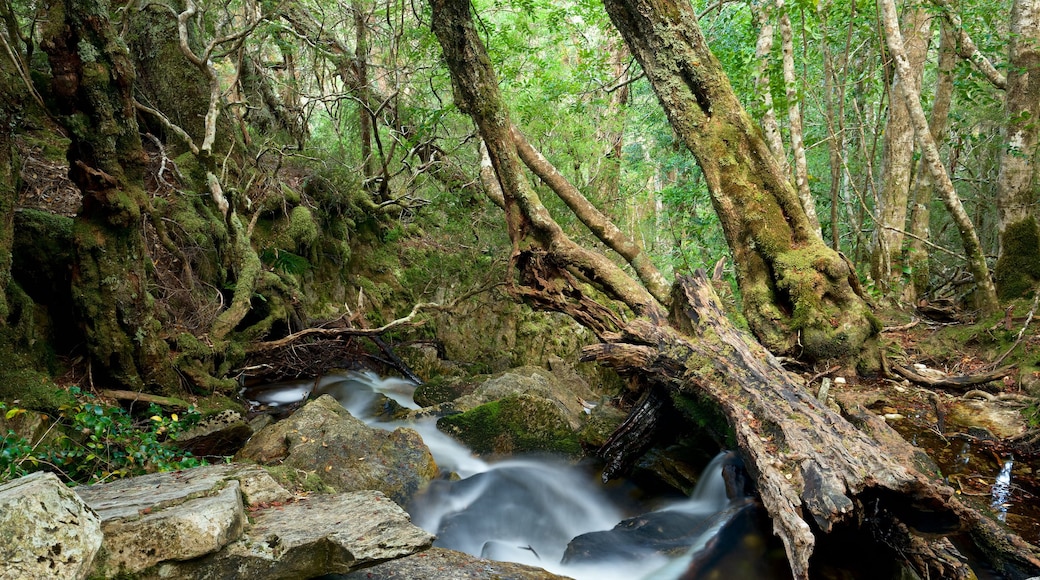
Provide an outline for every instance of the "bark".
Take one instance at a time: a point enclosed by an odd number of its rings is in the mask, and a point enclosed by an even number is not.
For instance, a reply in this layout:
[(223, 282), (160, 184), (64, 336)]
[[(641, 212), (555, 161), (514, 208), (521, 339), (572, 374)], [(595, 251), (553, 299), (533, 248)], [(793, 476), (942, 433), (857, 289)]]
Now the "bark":
[(1040, 0), (1016, 0), (1012, 10), (1009, 67), (1006, 100), (1007, 126), (998, 179), (997, 202), (999, 213), (1000, 252), (995, 271), (1001, 297), (1010, 299), (1026, 296), (1040, 279), (1040, 212), (1036, 208), (1038, 200), (1035, 166), (1040, 135), (1040, 126), (1036, 121), (1040, 112)]
[[(936, 144), (929, 131), (928, 123), (921, 106), (919, 95), (911, 83), (903, 82), (898, 85), (901, 98), (907, 105), (918, 143), (923, 151), (923, 163), (935, 181), (937, 190), (958, 229), (971, 272), (976, 282), (975, 302), (983, 316), (995, 312), (999, 306), (994, 285), (974, 226), (966, 212), (942, 163)], [(894, 0), (880, 0), (880, 5), (886, 42), (898, 74), (905, 78), (911, 78), (911, 67), (906, 55), (898, 23)]]
[(801, 114), (801, 109), (794, 64), (793, 32), (789, 16), (782, 0), (777, 0), (780, 11), (779, 22), (781, 32), (782, 66), (787, 102), (792, 154), (794, 159), (794, 184), (811, 229), (816, 235), (820, 235), (820, 224), (816, 213), (815, 204), (808, 183), (808, 173)]
[[(757, 484), (764, 505), (773, 518), (774, 532), (783, 540), (794, 577), (807, 579), (813, 572), (813, 553), (833, 549), (832, 538), (844, 538), (851, 545), (873, 544), (879, 540), (916, 570), (920, 577), (965, 578), (974, 577), (945, 536), (988, 529), (975, 513), (959, 503), (950, 487), (908, 466), (918, 464), (917, 450), (900, 438), (883, 420), (850, 403), (841, 415), (808, 394), (773, 356), (728, 321), (706, 276), (700, 271), (692, 278), (681, 278), (676, 284), (669, 327), (638, 320), (628, 324), (616, 340), (584, 348), (582, 360), (606, 363), (646, 384), (648, 393), (607, 448), (615, 453), (640, 452), (640, 443), (652, 439), (653, 416), (666, 393), (680, 410), (691, 408), (696, 400), (711, 400), (723, 414), (737, 446)], [(843, 552), (848, 568), (856, 569), (856, 559), (874, 551)], [(1027, 547), (1014, 552), (1037, 567), (1036, 548)], [(607, 465), (623, 465), (632, 459), (610, 455)]]
[(658, 302), (666, 306), (670, 298), (670, 287), (649, 258), (635, 242), (615, 225), (611, 219), (602, 213), (543, 156), (535, 149), (516, 127), (511, 126), (511, 135), (520, 157), (528, 167), (546, 183), (596, 237), (623, 258), (633, 269), (642, 283)]
[(855, 275), (845, 261), (826, 245), (810, 225), (799, 198), (770, 151), (758, 129), (738, 101), (716, 58), (708, 49), (690, 5), (672, 0), (605, 0), (608, 14), (642, 65), (675, 131), (695, 156), (703, 172), (715, 208), (734, 259), (746, 317), (753, 332), (772, 352), (816, 359), (858, 355), (864, 345), (880, 328), (849, 280)]
[(902, 21), (902, 34), (910, 70), (909, 76), (894, 72), (889, 89), (889, 111), (884, 133), (882, 170), (883, 182), (877, 210), (874, 246), (872, 250), (871, 271), (874, 280), (886, 295), (901, 282), (903, 275), (901, 262), (914, 156), (914, 128), (906, 102), (901, 96), (902, 84), (910, 83), (914, 92), (919, 93), (931, 34), (931, 17), (921, 5), (904, 9)]
[(107, 17), (108, 5), (99, 1), (55, 1), (47, 6), (48, 19), (42, 34), (41, 46), (47, 52), (53, 76), (53, 94), (58, 106), (58, 117), (72, 140), (67, 154), (71, 178), (83, 194), (83, 206), (73, 225), (76, 260), (72, 276), (73, 295), (77, 313), (96, 367), (116, 384), (134, 389), (172, 384), (168, 348), (159, 335), (160, 324), (154, 315), (145, 264), (146, 254), (141, 227), (141, 210), (145, 203), (144, 172), (147, 159), (140, 141), (133, 103), (134, 68), (126, 50)]
[[(827, 143), (829, 158), (830, 180), (829, 197), (831, 205), (830, 210), (830, 243), (833, 250), (840, 251), (840, 226), (839, 222), (840, 194), (842, 188), (845, 110), (845, 83), (837, 80), (833, 57), (830, 51), (827, 35), (829, 30), (828, 19), (830, 4), (826, 1), (820, 1), (817, 6), (817, 13), (823, 37), (821, 48), (824, 70), (824, 89), (825, 119), (828, 135)], [(840, 69), (846, 69), (851, 35), (851, 28), (846, 39), (846, 44)], [(850, 9), (855, 10), (854, 4)]]
[[(903, 297), (905, 302), (913, 304), (927, 292), (930, 282), (929, 254), (927, 250), (929, 235), (930, 204), (934, 194), (934, 181), (930, 172), (921, 170), (920, 161), (916, 170), (912, 191), (908, 246), (905, 261), (910, 270), (911, 283), (906, 286)], [(943, 142), (946, 132), (953, 93), (953, 71), (956, 64), (956, 55), (953, 49), (953, 39), (947, 27), (943, 25), (940, 37), (939, 58), (935, 93), (929, 126), (929, 132), (937, 144)]]
[(514, 247), (512, 262), (520, 269), (519, 286), (511, 285), (512, 292), (539, 307), (566, 312), (601, 336), (608, 335), (619, 320), (610, 310), (594, 302), (580, 288), (572, 273), (576, 273), (611, 297), (625, 304), (636, 314), (656, 319), (662, 315), (661, 306), (648, 291), (601, 254), (582, 248), (567, 236), (549, 214), (527, 180), (510, 131), (511, 125), (488, 54), (474, 26), (469, 0), (435, 0), (433, 6), (432, 28), (442, 47), (451, 76), (456, 106), (473, 119), (483, 140), (496, 179), (502, 191), (508, 232)]
[(356, 95), (358, 103), (359, 136), (360, 140), (363, 174), (366, 181), (374, 176), (374, 160), (372, 156), (372, 137), (373, 127), (371, 109), (371, 100), (368, 76), (368, 62), (369, 52), (367, 22), (367, 13), (363, 10), (359, 1), (355, 0), (352, 4), (356, 37), (354, 60), (352, 68), (356, 76)]
[(755, 88), (761, 100), (762, 114), (761, 123), (766, 142), (785, 175), (791, 170), (785, 152), (780, 128), (776, 118), (770, 85), (769, 64), (774, 41), (774, 32), (771, 16), (771, 10), (773, 6), (773, 0), (767, 0), (756, 7), (756, 18), (760, 28), (756, 45)]

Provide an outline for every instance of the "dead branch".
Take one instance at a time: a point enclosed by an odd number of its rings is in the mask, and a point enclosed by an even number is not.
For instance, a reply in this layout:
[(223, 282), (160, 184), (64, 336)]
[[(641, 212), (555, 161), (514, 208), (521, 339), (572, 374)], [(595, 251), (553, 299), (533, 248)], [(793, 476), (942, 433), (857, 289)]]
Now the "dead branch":
[(962, 389), (999, 380), (1010, 374), (1014, 369), (1010, 367), (1006, 367), (985, 373), (973, 375), (961, 375), (938, 378), (926, 377), (900, 365), (892, 363), (891, 367), (896, 373), (912, 382), (933, 387)]

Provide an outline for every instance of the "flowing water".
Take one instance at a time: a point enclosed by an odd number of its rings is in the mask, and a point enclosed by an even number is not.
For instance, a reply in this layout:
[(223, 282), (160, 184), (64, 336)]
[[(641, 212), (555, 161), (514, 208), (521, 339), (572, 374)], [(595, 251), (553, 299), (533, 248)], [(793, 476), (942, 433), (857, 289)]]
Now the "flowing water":
[(529, 564), (580, 580), (693, 578), (712, 570), (721, 577), (784, 577), (785, 565), (768, 565), (769, 534), (756, 505), (746, 498), (728, 498), (721, 467), (734, 459), (733, 454), (720, 454), (708, 465), (692, 496), (644, 512), (634, 511), (631, 500), (601, 484), (597, 473), (555, 457), (521, 457), (488, 464), (436, 428), (433, 417), (406, 423), (382, 421), (379, 417), (390, 401), (409, 409), (418, 409), (411, 396), (415, 385), (397, 378), (379, 378), (375, 373), (350, 371), (313, 381), (280, 384), (245, 393), (246, 398), (268, 406), (292, 405), (314, 394), (332, 394), (356, 417), (373, 426), (390, 429), (403, 425), (418, 430), (446, 477), (432, 482), (407, 508), (416, 524), (437, 535), (435, 545), (491, 559)]

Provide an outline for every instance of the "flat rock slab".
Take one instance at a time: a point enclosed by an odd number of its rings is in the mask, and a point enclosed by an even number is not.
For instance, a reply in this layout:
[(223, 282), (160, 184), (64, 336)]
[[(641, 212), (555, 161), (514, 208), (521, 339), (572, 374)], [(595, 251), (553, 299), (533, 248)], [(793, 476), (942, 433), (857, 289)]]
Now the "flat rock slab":
[(243, 500), (243, 494), (250, 503), (288, 501), (292, 496), (257, 466), (219, 465), (175, 472), (160, 473), (121, 480), (106, 484), (82, 487), (76, 490), (80, 497), (99, 514), (104, 535), (103, 549), (96, 565), (95, 574), (105, 577), (139, 573), (162, 562), (173, 560), (187, 560), (216, 552), (241, 535), (246, 522)]
[(540, 568), (514, 563), (488, 560), (460, 552), (439, 548), (432, 548), (430, 550), (339, 576), (340, 580), (412, 580), (416, 579), (431, 580), (468, 580), (472, 579), (491, 580), (564, 580), (568, 577), (556, 575)]
[(157, 568), (157, 577), (188, 577), (198, 579), (213, 579), (257, 577), (267, 580), (305, 578), (332, 573), (342, 574), (371, 564), (420, 552), (431, 545), (434, 537), (411, 523), (408, 514), (382, 493), (375, 491), (361, 491), (327, 496), (315, 496), (282, 506), (251, 512), (253, 523), (241, 538), (213, 556), (190, 562), (166, 563)]
[(85, 578), (91, 569), (91, 564), (102, 543), (102, 532), (99, 518), (81, 499), (52, 473), (37, 472), (0, 486), (0, 580), (35, 578)]

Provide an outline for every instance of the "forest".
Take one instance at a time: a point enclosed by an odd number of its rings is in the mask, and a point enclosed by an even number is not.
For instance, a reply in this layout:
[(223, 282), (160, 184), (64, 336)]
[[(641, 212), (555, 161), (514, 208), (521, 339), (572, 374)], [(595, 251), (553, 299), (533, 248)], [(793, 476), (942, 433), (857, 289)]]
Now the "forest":
[[(422, 383), (499, 371), (559, 355), (609, 374), (628, 417), (600, 451), (608, 478), (625, 473), (657, 438), (669, 409), (719, 419), (718, 439), (741, 451), (796, 577), (811, 576), (814, 549), (829, 536), (883, 533), (920, 577), (969, 577), (973, 574), (946, 536), (964, 531), (996, 570), (1040, 570), (1040, 550), (961, 502), (945, 481), (914, 463), (915, 449), (865, 406), (827, 403), (818, 380), (839, 375), (988, 393), (1019, 401), (1025, 431), (1002, 448), (1035, 459), (1040, 439), (1040, 340), (1034, 322), (1040, 296), (1040, 196), (1036, 177), (1040, 103), (1040, 0), (867, 0), (802, 2), (779, 0), (449, 0), (231, 1), (187, 0), (0, 0), (0, 410), (61, 413), (81, 393), (190, 402), (213, 413), (234, 404), (242, 385), (316, 375), (365, 360)], [(941, 533), (918, 533), (921, 516), (956, 523)], [(949, 376), (931, 380), (910, 366), (917, 355)], [(405, 354), (418, 344), (434, 350), (438, 366)], [(885, 517), (865, 518), (866, 506), (882, 505)]]

